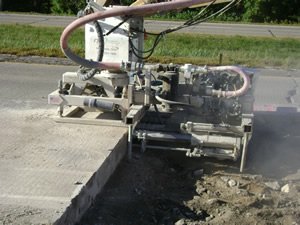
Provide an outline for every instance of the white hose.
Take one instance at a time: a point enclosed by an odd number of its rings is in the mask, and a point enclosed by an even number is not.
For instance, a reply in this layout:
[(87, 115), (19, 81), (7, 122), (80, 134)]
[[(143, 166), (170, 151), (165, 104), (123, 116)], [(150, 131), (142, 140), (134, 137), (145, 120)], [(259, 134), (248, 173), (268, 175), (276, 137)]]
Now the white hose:
[(181, 102), (172, 101), (164, 99), (160, 97), (156, 94), (155, 96), (156, 100), (157, 100), (162, 103), (173, 105), (180, 105), (191, 106), (190, 104)]

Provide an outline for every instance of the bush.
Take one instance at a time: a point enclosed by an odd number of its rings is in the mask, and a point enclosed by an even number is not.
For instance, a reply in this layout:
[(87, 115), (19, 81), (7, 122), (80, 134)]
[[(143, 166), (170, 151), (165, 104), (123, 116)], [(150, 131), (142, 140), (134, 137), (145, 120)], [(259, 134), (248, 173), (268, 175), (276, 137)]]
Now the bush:
[(285, 23), (299, 22), (300, 7), (299, 6), (298, 0), (245, 0), (244, 5), (245, 9), (245, 13), (243, 15), (242, 20), (249, 22), (264, 22), (281, 23), (281, 21), (285, 21)]
[[(222, 21), (250, 22), (261, 22), (290, 24), (291, 23), (300, 23), (300, 9), (299, 5), (298, 0), (244, 0), (239, 4), (224, 13), (218, 17), (212, 19)], [(198, 13), (202, 8), (196, 9), (187, 9), (183, 10), (179, 13), (175, 12), (168, 13), (162, 16), (156, 15), (152, 18), (175, 19), (182, 19), (187, 20)], [(209, 8), (203, 16), (203, 18), (219, 10), (228, 3), (221, 4), (215, 5)]]
[[(285, 24), (296, 23), (300, 23), (300, 13), (299, 0), (243, 0), (240, 4), (232, 8), (220, 16), (213, 19), (216, 20), (225, 21), (258, 22), (281, 23)], [(86, 0), (26, 0), (28, 1), (18, 0), (11, 1), (7, 0), (3, 0), (4, 10), (9, 11), (30, 12), (49, 13), (51, 12), (57, 14), (71, 14), (76, 15), (78, 11), (83, 9), (86, 5)], [(152, 18), (163, 19), (173, 19), (188, 20), (198, 13), (203, 8), (198, 8), (194, 9), (186, 9), (181, 11), (180, 13), (176, 12), (170, 12), (164, 15), (156, 15)], [(207, 16), (225, 6), (227, 3), (211, 6), (203, 16), (203, 17)], [(120, 0), (122, 5), (129, 5), (136, 0)], [(114, 1), (119, 3), (119, 0)]]
[(86, 1), (84, 0), (51, 0), (51, 4), (52, 4), (51, 8), (51, 12), (53, 13), (64, 14), (70, 14), (68, 15), (74, 14), (76, 15), (78, 11), (84, 9), (86, 5)]

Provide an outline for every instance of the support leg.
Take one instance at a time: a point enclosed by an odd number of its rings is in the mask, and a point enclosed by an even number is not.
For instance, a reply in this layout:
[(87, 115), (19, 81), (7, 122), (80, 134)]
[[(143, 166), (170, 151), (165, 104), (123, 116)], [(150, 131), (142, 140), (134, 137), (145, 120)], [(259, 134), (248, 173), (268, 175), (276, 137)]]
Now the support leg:
[(248, 135), (246, 132), (244, 135), (243, 147), (241, 159), (240, 168), (240, 172), (243, 172), (245, 165), (246, 159), (247, 149), (248, 139)]
[(57, 109), (57, 113), (58, 117), (62, 117), (63, 113), (64, 106), (63, 105), (59, 105)]
[(128, 154), (127, 158), (128, 156), (128, 161), (131, 161), (132, 155), (132, 139), (133, 127), (134, 126), (130, 125), (128, 127), (128, 147), (127, 145), (128, 149)]

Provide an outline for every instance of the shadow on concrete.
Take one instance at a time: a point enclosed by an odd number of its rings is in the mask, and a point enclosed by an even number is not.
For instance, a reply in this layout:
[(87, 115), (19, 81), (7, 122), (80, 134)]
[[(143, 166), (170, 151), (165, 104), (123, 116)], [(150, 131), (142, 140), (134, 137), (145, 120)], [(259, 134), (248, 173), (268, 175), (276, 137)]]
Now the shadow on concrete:
[(253, 137), (249, 145), (247, 159), (247, 168), (252, 172), (264, 175), (264, 176), (276, 178), (281, 178), (286, 176), (291, 173), (295, 173), (300, 167), (300, 117), (299, 113), (270, 112), (266, 113), (255, 113)]

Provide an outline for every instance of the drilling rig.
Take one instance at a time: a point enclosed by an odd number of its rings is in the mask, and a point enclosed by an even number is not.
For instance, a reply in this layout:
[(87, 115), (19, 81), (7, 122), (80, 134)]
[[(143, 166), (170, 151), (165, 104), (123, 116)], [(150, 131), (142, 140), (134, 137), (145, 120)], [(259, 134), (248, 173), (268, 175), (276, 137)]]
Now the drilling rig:
[[(87, 1), (87, 7), (78, 14), (79, 18), (66, 27), (61, 37), (60, 44), (63, 52), (70, 59), (81, 66), (77, 72), (65, 72), (59, 82), (59, 88), (48, 96), (48, 102), (58, 106), (57, 115), (54, 119), (58, 122), (64, 122), (128, 127), (128, 156), (130, 160), (133, 147), (138, 147), (143, 151), (150, 149), (184, 151), (188, 157), (200, 157), (204, 156), (222, 159), (241, 160), (240, 171), (244, 170), (247, 147), (252, 135), (253, 111), (255, 74), (237, 66), (201, 66), (189, 64), (182, 65), (168, 64), (145, 64), (144, 60), (150, 57), (161, 40), (167, 34), (190, 26), (194, 26), (224, 12), (239, 2), (235, 0), (177, 0), (175, 1), (148, 3), (138, 1), (129, 6), (106, 6), (95, 1)], [(204, 8), (197, 15), (179, 26), (165, 30), (159, 33), (147, 33), (144, 28), (144, 17), (158, 13), (163, 13), (174, 10), (200, 6)], [(72, 32), (81, 26), (85, 26), (85, 58), (80, 57), (72, 52), (68, 44), (68, 39)], [(203, 12), (213, 4), (227, 2), (224, 8), (203, 19)], [(144, 50), (144, 35), (155, 35), (155, 39), (152, 49)]]

